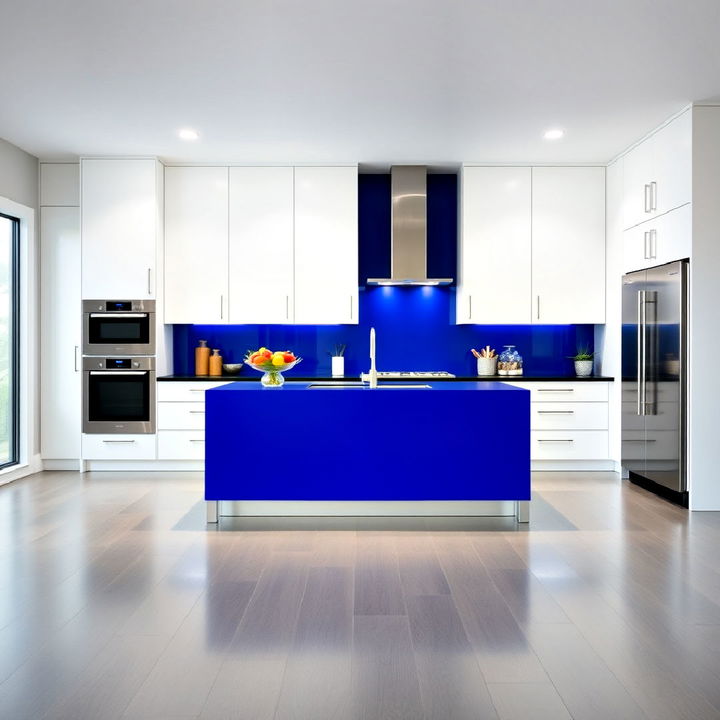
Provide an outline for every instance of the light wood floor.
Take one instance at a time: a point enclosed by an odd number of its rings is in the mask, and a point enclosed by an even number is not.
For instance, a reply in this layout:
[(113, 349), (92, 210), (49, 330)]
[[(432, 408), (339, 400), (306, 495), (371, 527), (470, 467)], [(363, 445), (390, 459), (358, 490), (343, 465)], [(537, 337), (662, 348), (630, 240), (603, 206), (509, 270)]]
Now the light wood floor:
[(528, 528), (508, 519), (228, 520), (219, 531), (206, 528), (198, 474), (43, 473), (0, 489), (0, 717), (15, 720), (197, 719), (320, 720), (599, 719), (694, 720), (720, 717), (720, 514), (689, 514), (605, 473), (535, 475), (532, 520)]

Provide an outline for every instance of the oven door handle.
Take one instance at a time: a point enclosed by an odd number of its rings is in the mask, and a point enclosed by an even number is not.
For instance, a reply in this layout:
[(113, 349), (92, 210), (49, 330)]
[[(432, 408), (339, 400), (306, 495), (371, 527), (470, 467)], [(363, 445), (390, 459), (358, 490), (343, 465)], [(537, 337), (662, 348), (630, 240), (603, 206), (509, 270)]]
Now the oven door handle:
[(118, 370), (112, 371), (89, 371), (90, 376), (99, 375), (103, 376), (112, 375), (136, 376), (147, 375), (152, 371), (136, 371)]
[(90, 313), (90, 318), (148, 318), (148, 313)]

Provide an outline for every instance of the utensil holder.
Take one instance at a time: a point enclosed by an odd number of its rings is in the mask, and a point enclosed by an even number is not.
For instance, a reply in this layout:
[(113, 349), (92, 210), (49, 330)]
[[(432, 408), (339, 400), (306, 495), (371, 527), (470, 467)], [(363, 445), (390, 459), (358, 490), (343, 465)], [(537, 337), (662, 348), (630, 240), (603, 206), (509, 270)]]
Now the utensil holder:
[(490, 358), (483, 357), (477, 358), (477, 376), (492, 376), (497, 374), (497, 366), (498, 356)]
[(345, 372), (344, 369), (344, 356), (331, 356), (331, 375), (334, 377), (344, 377)]

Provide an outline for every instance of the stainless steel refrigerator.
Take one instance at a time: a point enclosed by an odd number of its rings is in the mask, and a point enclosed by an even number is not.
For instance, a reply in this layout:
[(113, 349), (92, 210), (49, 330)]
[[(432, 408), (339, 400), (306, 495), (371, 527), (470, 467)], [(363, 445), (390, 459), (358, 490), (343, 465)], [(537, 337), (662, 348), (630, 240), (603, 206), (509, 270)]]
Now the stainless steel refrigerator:
[(679, 261), (625, 275), (623, 279), (622, 318), (622, 464), (629, 472), (630, 480), (678, 504), (688, 507), (686, 460), (687, 344), (687, 301), (688, 261)]

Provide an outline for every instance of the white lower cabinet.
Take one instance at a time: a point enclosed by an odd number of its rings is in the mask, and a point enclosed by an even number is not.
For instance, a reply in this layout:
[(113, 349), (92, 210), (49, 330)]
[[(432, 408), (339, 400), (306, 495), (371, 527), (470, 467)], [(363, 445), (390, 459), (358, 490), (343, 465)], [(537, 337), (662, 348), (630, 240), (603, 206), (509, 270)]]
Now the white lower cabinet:
[(82, 434), (82, 456), (84, 460), (156, 460), (156, 434), (115, 435), (106, 434)]
[(531, 394), (531, 461), (555, 461), (568, 469), (572, 469), (572, 461), (583, 463), (587, 461), (609, 461), (609, 388), (607, 382), (535, 382), (508, 382), (513, 386), (529, 390)]
[(186, 460), (203, 461), (205, 456), (205, 392), (210, 389), (219, 387), (228, 383), (219, 381), (158, 382), (157, 390), (158, 404), (158, 460)]
[(162, 460), (204, 460), (205, 454), (205, 439), (204, 430), (199, 431), (181, 430), (159, 430), (158, 435), (158, 458)]

